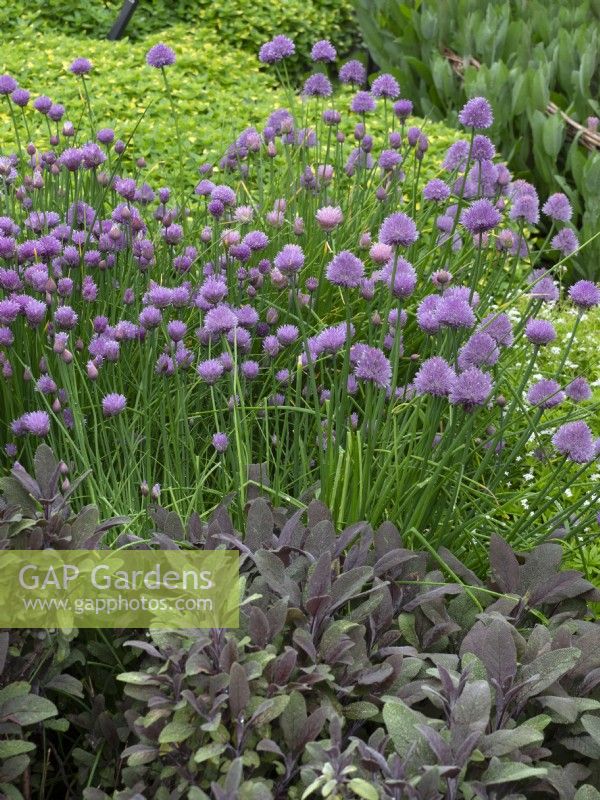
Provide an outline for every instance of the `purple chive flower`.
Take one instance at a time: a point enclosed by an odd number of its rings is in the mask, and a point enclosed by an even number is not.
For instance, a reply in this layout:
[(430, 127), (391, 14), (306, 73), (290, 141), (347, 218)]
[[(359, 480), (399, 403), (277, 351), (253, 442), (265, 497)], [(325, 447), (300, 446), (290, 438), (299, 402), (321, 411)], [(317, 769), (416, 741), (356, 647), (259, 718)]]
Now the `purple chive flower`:
[(433, 335), (439, 331), (440, 327), (440, 323), (438, 319), (438, 311), (441, 299), (436, 293), (425, 297), (418, 306), (417, 313), (417, 321), (420, 329), (429, 334)]
[(50, 427), (50, 419), (48, 413), (44, 411), (36, 411), (23, 414), (20, 420), (22, 432), (30, 434), (41, 438), (48, 435)]
[(580, 421), (569, 422), (560, 426), (552, 438), (552, 443), (557, 450), (569, 460), (579, 464), (587, 463), (593, 459), (596, 454), (591, 431), (588, 425), (584, 421)]
[(350, 60), (342, 66), (339, 72), (339, 79), (341, 83), (346, 84), (363, 85), (366, 83), (367, 73), (363, 64), (357, 60)]
[(281, 344), (277, 336), (269, 335), (264, 338), (263, 343), (263, 349), (266, 354), (273, 358), (280, 352)]
[(214, 189), (215, 185), (212, 181), (207, 179), (202, 179), (196, 186), (194, 190), (196, 195), (205, 197), (209, 196)]
[(370, 247), (369, 254), (372, 260), (377, 264), (386, 264), (392, 257), (393, 251), (390, 245), (382, 242), (376, 242)]
[(236, 314), (227, 306), (223, 305), (219, 305), (207, 311), (204, 321), (204, 326), (209, 334), (218, 334), (227, 332), (238, 325), (238, 320)]
[(493, 123), (493, 116), (491, 107), (488, 101), (483, 97), (476, 97), (471, 99), (464, 105), (459, 114), (459, 120), (465, 127), (477, 129), (485, 129), (490, 127)]
[(27, 302), (24, 307), (25, 316), (28, 323), (31, 327), (35, 327), (41, 324), (44, 320), (46, 316), (47, 308), (44, 302), (31, 298)]
[(512, 323), (506, 314), (501, 313), (496, 315), (492, 314), (485, 317), (480, 324), (479, 329), (486, 332), (496, 341), (499, 346), (510, 347), (513, 342), (513, 336)]
[(0, 77), (0, 94), (5, 95), (9, 95), (13, 92), (18, 88), (18, 83), (13, 77), (8, 74), (2, 74)]
[(479, 235), (493, 229), (500, 222), (501, 218), (500, 213), (488, 199), (484, 198), (474, 202), (461, 213), (460, 221), (465, 228), (473, 235)]
[(496, 342), (492, 336), (488, 333), (483, 331), (478, 331), (473, 334), (461, 348), (459, 352), (457, 362), (460, 369), (465, 370), (470, 367), (492, 366), (498, 361), (500, 353)]
[(224, 279), (220, 276), (208, 276), (200, 288), (199, 294), (203, 300), (210, 304), (218, 304), (228, 295), (228, 289)]
[(110, 128), (103, 128), (98, 131), (96, 135), (97, 140), (102, 144), (106, 145), (111, 144), (114, 140), (115, 136), (114, 131)]
[(476, 367), (470, 367), (470, 368), (458, 374), (453, 378), (452, 385), (449, 397), (450, 403), (454, 405), (460, 405), (467, 411), (471, 411), (477, 406), (483, 405), (491, 394), (493, 386), (490, 376)]
[(398, 257), (389, 261), (381, 272), (382, 279), (388, 285), (394, 297), (401, 298), (407, 298), (412, 294), (416, 286), (417, 280), (416, 272), (412, 264), (402, 257)]
[(338, 253), (327, 266), (326, 276), (330, 283), (347, 288), (357, 288), (364, 276), (364, 265), (362, 261), (349, 251), (345, 250)]
[(225, 206), (234, 206), (236, 203), (236, 195), (234, 190), (231, 187), (224, 185), (216, 185), (211, 191), (211, 200), (217, 200)]
[(56, 392), (57, 388), (55, 381), (48, 374), (44, 374), (37, 380), (36, 385), (37, 389), (43, 394), (48, 395), (52, 394)]
[(292, 56), (295, 52), (295, 46), (292, 40), (283, 35), (277, 35), (270, 41), (262, 45), (259, 52), (259, 59), (262, 63), (269, 64), (277, 63), (287, 57)]
[(21, 88), (16, 88), (11, 94), (11, 99), (15, 105), (24, 108), (28, 104), (30, 99), (30, 95), (29, 91)]
[(251, 305), (245, 305), (234, 310), (240, 326), (251, 327), (255, 325), (259, 322), (259, 314)]
[(400, 88), (398, 83), (392, 75), (385, 73), (378, 76), (373, 82), (371, 88), (372, 94), (376, 97), (391, 99), (394, 99), (398, 97), (400, 93)]
[(54, 321), (57, 326), (58, 327), (65, 330), (72, 330), (76, 325), (78, 320), (78, 316), (74, 310), (69, 306), (64, 305), (57, 308), (54, 314)]
[(243, 377), (247, 380), (253, 380), (257, 378), (259, 373), (260, 369), (258, 362), (251, 360), (247, 360), (242, 363), (241, 368), (242, 373)]
[(496, 150), (494, 144), (487, 136), (481, 135), (476, 135), (473, 140), (472, 153), (472, 158), (476, 161), (491, 161), (496, 154)]
[(395, 115), (403, 122), (412, 114), (413, 110), (413, 105), (411, 101), (407, 99), (401, 99), (394, 103), (393, 110)]
[(419, 237), (419, 233), (413, 220), (402, 212), (397, 212), (384, 219), (379, 231), (379, 240), (385, 244), (396, 247), (407, 247), (416, 242)]
[(392, 149), (385, 149), (380, 154), (378, 161), (379, 167), (385, 172), (390, 172), (400, 165), (403, 160), (401, 154)]
[(69, 68), (71, 72), (75, 75), (82, 76), (88, 74), (92, 69), (92, 62), (86, 58), (80, 57), (74, 60), (71, 64)]
[(209, 359), (198, 363), (197, 372), (201, 379), (201, 380), (210, 385), (214, 384), (223, 374), (225, 370), (222, 362), (216, 359)]
[(528, 223), (533, 225), (539, 223), (539, 200), (536, 194), (524, 193), (516, 196), (513, 200), (509, 214), (510, 220), (523, 220)]
[(392, 375), (392, 371), (390, 361), (380, 349), (366, 345), (360, 345), (355, 364), (354, 373), (356, 379), (371, 382), (382, 388), (387, 388), (390, 384)]
[(311, 59), (316, 62), (330, 63), (336, 61), (337, 54), (336, 50), (329, 40), (318, 40), (313, 46), (311, 50)]
[(65, 167), (69, 171), (74, 172), (78, 170), (81, 165), (83, 158), (83, 153), (81, 149), (77, 148), (67, 148), (60, 154), (59, 163)]
[(34, 100), (33, 107), (38, 111), (44, 115), (47, 115), (50, 110), (52, 106), (52, 102), (50, 98), (42, 95)]
[(250, 332), (241, 327), (233, 329), (227, 333), (227, 340), (236, 350), (243, 352), (247, 352), (251, 349), (252, 339)]
[(102, 403), (102, 408), (104, 416), (109, 417), (117, 416), (119, 414), (125, 409), (127, 401), (124, 395), (116, 393), (110, 393), (103, 398)]
[(281, 345), (288, 346), (297, 340), (299, 335), (299, 330), (296, 325), (287, 324), (279, 327), (276, 332), (277, 338)]
[(234, 364), (233, 359), (228, 352), (224, 352), (219, 356), (219, 360), (223, 367), (226, 372), (230, 372), (233, 368)]
[(167, 332), (170, 338), (174, 342), (179, 342), (185, 337), (187, 330), (187, 325), (183, 321), (179, 320), (171, 320), (167, 325)]
[(263, 231), (255, 230), (247, 233), (242, 240), (242, 243), (249, 247), (253, 251), (259, 251), (267, 247), (269, 243), (269, 238)]
[(212, 444), (215, 450), (219, 453), (223, 453), (227, 450), (229, 443), (228, 437), (224, 432), (218, 432), (212, 435)]
[(326, 125), (338, 125), (341, 121), (341, 113), (334, 109), (326, 109), (322, 115), (322, 119)]
[(65, 107), (61, 104), (53, 104), (48, 112), (48, 117), (52, 120), (57, 122), (61, 120), (65, 112)]
[(139, 313), (139, 324), (145, 329), (151, 329), (157, 327), (162, 320), (162, 313), (159, 308), (152, 306), (147, 306)]
[(423, 362), (415, 376), (414, 381), (415, 391), (420, 395), (430, 395), (440, 397), (448, 396), (452, 388), (452, 383), (456, 373), (443, 357), (434, 356)]
[(14, 335), (10, 328), (4, 326), (0, 326), (0, 346), (6, 347), (10, 347), (14, 342)]
[(582, 402), (591, 398), (592, 394), (591, 388), (585, 378), (581, 377), (577, 377), (566, 386), (565, 392), (568, 397), (575, 402)]
[(544, 302), (556, 302), (559, 298), (559, 291), (557, 286), (553, 279), (549, 276), (543, 268), (533, 270), (532, 274), (528, 277), (528, 281), (531, 285), (530, 295)]
[(558, 405), (565, 400), (565, 393), (561, 390), (560, 386), (555, 380), (547, 379), (541, 379), (531, 386), (527, 393), (527, 399), (529, 403), (542, 409), (548, 409)]
[(274, 258), (274, 265), (283, 275), (293, 275), (300, 271), (304, 264), (304, 254), (302, 249), (299, 245), (291, 244), (286, 244)]
[(353, 112), (362, 114), (372, 112), (376, 109), (376, 103), (370, 92), (366, 91), (358, 91), (352, 99), (350, 108)]
[(307, 78), (302, 89), (302, 95), (306, 97), (331, 97), (333, 90), (331, 83), (327, 77), (322, 73), (317, 72)]
[(440, 299), (437, 307), (436, 314), (438, 325), (444, 325), (452, 328), (471, 327), (475, 324), (476, 320), (475, 315), (471, 306), (467, 299), (459, 295), (449, 294), (447, 291)]
[[(316, 355), (320, 355), (321, 353), (334, 354), (343, 348), (347, 340), (347, 327), (345, 323), (328, 327), (322, 330), (311, 343), (314, 347), (314, 351)], [(351, 327), (350, 334), (351, 338), (354, 334), (354, 331)]]
[(592, 282), (587, 280), (579, 280), (569, 288), (569, 296), (574, 305), (583, 310), (588, 310), (600, 304), (600, 288)]
[(322, 229), (329, 232), (342, 223), (344, 218), (343, 213), (340, 207), (325, 206), (317, 210), (315, 215), (316, 221)]
[(434, 178), (427, 183), (423, 189), (423, 197), (425, 201), (441, 202), (445, 201), (450, 195), (450, 188), (442, 179)]
[(88, 142), (81, 148), (83, 164), (87, 169), (93, 169), (101, 165), (107, 159), (105, 154), (95, 142)]
[(529, 319), (525, 327), (525, 336), (530, 342), (537, 346), (544, 346), (555, 340), (557, 336), (555, 329), (550, 321), (539, 319)]
[(549, 196), (542, 208), (542, 212), (551, 219), (555, 221), (568, 222), (572, 216), (572, 207), (566, 195), (562, 193), (555, 193)]
[(551, 243), (552, 248), (558, 250), (564, 257), (570, 255), (578, 249), (579, 245), (578, 239), (574, 232), (569, 228), (563, 228), (552, 238)]
[(159, 69), (175, 64), (176, 58), (174, 51), (166, 45), (162, 43), (158, 43), (149, 50), (146, 55), (146, 61), (149, 66)]
[(465, 140), (458, 140), (451, 145), (447, 151), (442, 165), (445, 170), (452, 171), (465, 167), (467, 161), (469, 149), (469, 143)]
[(175, 245), (179, 243), (183, 237), (183, 228), (178, 224), (174, 223), (163, 229), (162, 234), (165, 242), (169, 245)]

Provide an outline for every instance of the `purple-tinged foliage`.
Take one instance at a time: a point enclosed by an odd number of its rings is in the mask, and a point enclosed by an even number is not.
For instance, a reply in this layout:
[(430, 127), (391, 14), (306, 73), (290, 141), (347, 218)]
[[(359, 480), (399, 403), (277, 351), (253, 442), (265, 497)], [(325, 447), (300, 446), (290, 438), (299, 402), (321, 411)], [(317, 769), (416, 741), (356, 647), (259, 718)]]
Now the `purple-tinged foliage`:
[[(596, 691), (600, 683), (597, 651), (600, 644), (600, 626), (589, 619), (588, 602), (599, 600), (599, 592), (576, 571), (560, 571), (561, 545), (547, 542), (527, 554), (514, 552), (502, 537), (492, 535), (489, 551), (491, 574), (482, 581), (445, 548), (435, 554), (410, 548), (390, 521), (375, 529), (365, 522), (337, 531), (329, 511), (318, 501), (293, 513), (272, 505), (256, 490), (248, 504), (244, 535), (237, 531), (223, 504), (206, 523), (194, 514), (185, 525), (163, 507), (153, 507), (154, 541), (162, 547), (238, 550), (246, 594), (239, 631), (158, 632), (127, 643), (135, 659), (119, 677), (127, 702), (124, 717), (127, 740), (120, 745), (123, 768), (118, 788), (151, 798), (160, 790), (195, 788), (223, 800), (243, 788), (269, 800), (302, 794), (327, 782), (338, 795), (392, 798), (467, 797), (474, 786), (479, 797), (560, 797), (594, 785)], [(148, 542), (127, 533), (117, 542), (146, 548)], [(249, 476), (256, 483), (265, 481), (264, 465), (254, 465)], [(216, 723), (224, 734), (217, 743), (211, 734)], [(461, 582), (447, 582), (446, 568)]]

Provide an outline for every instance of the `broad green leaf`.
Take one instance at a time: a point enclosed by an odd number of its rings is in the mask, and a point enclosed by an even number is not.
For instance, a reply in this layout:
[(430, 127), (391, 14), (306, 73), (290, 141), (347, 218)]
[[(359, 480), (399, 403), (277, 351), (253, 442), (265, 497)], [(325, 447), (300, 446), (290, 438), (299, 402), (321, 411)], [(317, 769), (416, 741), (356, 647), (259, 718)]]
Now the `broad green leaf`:
[(581, 719), (581, 722), (587, 732), (598, 745), (600, 745), (600, 717), (589, 714), (584, 714)]
[(600, 800), (600, 792), (592, 786), (587, 784), (580, 787), (577, 791), (574, 797), (574, 800)]
[(27, 695), (15, 697), (2, 704), (0, 708), (0, 719), (12, 721), (20, 725), (25, 726), (35, 724), (45, 719), (58, 715), (58, 711), (54, 703), (40, 696), (28, 694)]
[(294, 689), (289, 696), (289, 701), (282, 713), (280, 719), (280, 726), (282, 730), (284, 739), (289, 748), (294, 749), (302, 738), (303, 733), (307, 718), (306, 702), (302, 694)]
[(22, 740), (4, 740), (0, 742), (0, 758), (5, 759), (35, 750), (35, 743)]
[(532, 103), (535, 108), (541, 111), (545, 110), (549, 101), (549, 90), (545, 71), (538, 66), (529, 72), (529, 80), (530, 98)]
[(2, 788), (4, 788), (5, 784), (10, 784), (23, 773), (30, 763), (29, 755), (21, 754), (8, 759), (1, 764), (0, 769), (0, 779)]
[(410, 708), (399, 698), (390, 698), (383, 706), (383, 717), (386, 728), (393, 742), (396, 752), (404, 759), (414, 747), (416, 742), (424, 743), (422, 737), (416, 729), (417, 724), (427, 724), (427, 718)]
[(554, 114), (546, 118), (543, 129), (543, 142), (546, 153), (552, 158), (556, 158), (561, 149), (564, 137), (564, 124), (559, 114)]
[(344, 715), (347, 719), (358, 720), (362, 720), (369, 719), (375, 716), (379, 713), (378, 709), (376, 705), (367, 701), (357, 701), (344, 707)]
[(453, 737), (460, 742), (470, 734), (477, 732), (482, 734), (485, 730), (489, 721), (491, 706), (491, 695), (490, 686), (486, 680), (468, 682), (454, 705), (452, 712), (453, 730)]
[(365, 780), (360, 778), (354, 778), (348, 782), (348, 788), (359, 797), (365, 800), (379, 800), (379, 793), (376, 787), (369, 783)]
[(484, 785), (493, 785), (524, 780), (529, 778), (546, 776), (547, 772), (546, 768), (540, 768), (532, 767), (522, 763), (502, 762), (497, 759), (493, 759), (489, 767), (483, 775), (481, 779)]
[(266, 704), (262, 704), (257, 709), (252, 716), (252, 723), (257, 727), (264, 725), (269, 723), (281, 715), (287, 706), (290, 700), (289, 695), (278, 695), (268, 701), (269, 705), (260, 709)]
[(173, 721), (169, 723), (164, 727), (159, 735), (158, 741), (162, 744), (167, 743), (178, 743), (184, 741), (192, 735), (196, 729), (196, 726), (186, 722)]
[(126, 753), (128, 766), (133, 767), (142, 766), (151, 763), (158, 758), (159, 752), (158, 748), (144, 745), (137, 745), (127, 750)]
[(573, 647), (562, 648), (543, 653), (521, 669), (520, 680), (532, 679), (523, 689), (523, 693), (530, 697), (537, 695), (557, 681), (576, 664), (581, 655), (581, 651)]
[(8, 700), (18, 696), (22, 696), (28, 694), (31, 688), (30, 684), (24, 681), (9, 683), (7, 686), (0, 690), (0, 708)]
[(198, 764), (210, 759), (216, 758), (224, 752), (226, 748), (226, 744), (215, 742), (199, 747), (194, 756), (194, 761)]
[(401, 633), (408, 643), (414, 647), (419, 649), (419, 642), (415, 628), (415, 619), (414, 615), (404, 612), (399, 614), (398, 619), (398, 626)]
[(501, 729), (494, 732), (483, 737), (479, 744), (479, 749), (489, 756), (505, 756), (517, 749), (520, 749), (532, 745), (540, 745), (543, 741), (544, 737), (542, 732), (533, 727), (529, 726), (526, 723), (513, 729)]
[(130, 684), (145, 686), (156, 686), (160, 685), (160, 681), (153, 676), (143, 672), (126, 672), (117, 675), (117, 680)]

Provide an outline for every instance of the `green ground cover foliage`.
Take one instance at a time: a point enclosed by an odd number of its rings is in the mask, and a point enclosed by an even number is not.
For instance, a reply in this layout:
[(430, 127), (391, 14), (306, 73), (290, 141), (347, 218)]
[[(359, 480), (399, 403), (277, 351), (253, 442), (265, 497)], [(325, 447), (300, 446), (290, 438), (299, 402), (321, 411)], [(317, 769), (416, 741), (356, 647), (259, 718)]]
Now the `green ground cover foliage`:
[[(22, 39), (17, 28), (8, 45), (0, 53), (0, 72), (8, 72), (35, 96), (52, 91), (54, 100), (66, 106), (65, 118), (90, 132), (81, 84), (67, 69), (74, 56), (85, 55), (94, 63), (94, 71), (88, 83), (96, 129), (113, 126), (117, 137), (126, 140), (133, 135), (128, 166), (140, 155), (153, 164), (145, 179), (155, 187), (174, 178), (177, 172), (172, 166), (177, 161), (177, 141), (169, 101), (164, 93), (160, 75), (154, 70), (142, 67), (147, 49), (163, 38), (174, 44), (177, 55), (177, 69), (168, 76), (179, 115), (181, 132), (188, 163), (196, 165), (206, 160), (217, 161), (242, 129), (250, 125), (263, 126), (269, 113), (276, 107), (289, 104), (285, 93), (275, 87), (274, 74), (261, 70), (255, 51), (233, 50), (213, 33), (191, 31), (181, 25), (134, 43), (127, 41), (112, 42), (79, 36), (40, 32)], [(424, 123), (433, 153), (442, 153), (458, 135), (442, 123)], [(30, 136), (22, 123), (22, 139), (48, 135), (42, 115), (27, 113)], [(12, 125), (6, 104), (0, 102), (0, 135), (12, 141)], [(351, 95), (346, 91), (341, 101), (347, 105)], [(195, 177), (190, 169), (186, 175), (191, 182)]]
[[(268, 0), (259, 0), (250, 4), (244, 0), (141, 0), (125, 32), (131, 41), (143, 41), (145, 37), (180, 25), (199, 39), (198, 50), (202, 49), (207, 32), (214, 33), (225, 46), (255, 53), (262, 43), (278, 33), (284, 33), (294, 39), (301, 55), (292, 62), (292, 68), (305, 71), (311, 46), (316, 39), (327, 37), (334, 41), (341, 55), (346, 55), (356, 46), (359, 36), (351, 0), (289, 0), (273, 3)], [(84, 0), (74, 3), (66, 3), (56, 0), (0, 0), (0, 30), (16, 35), (29, 36), (31, 31), (56, 32), (102, 39), (106, 36), (117, 16), (122, 4), (121, 0)], [(251, 25), (247, 18), (251, 9)]]

